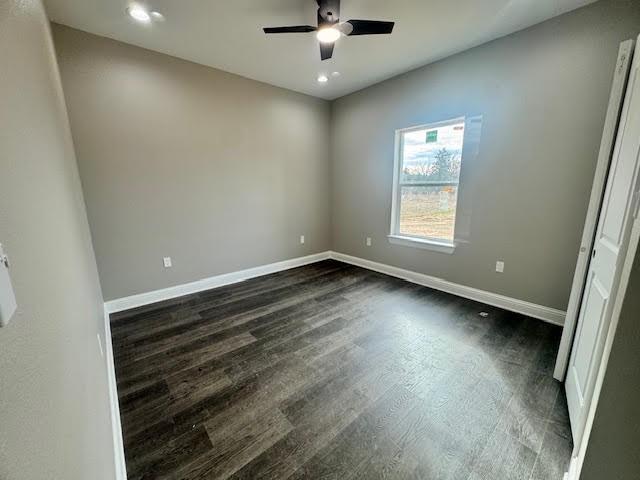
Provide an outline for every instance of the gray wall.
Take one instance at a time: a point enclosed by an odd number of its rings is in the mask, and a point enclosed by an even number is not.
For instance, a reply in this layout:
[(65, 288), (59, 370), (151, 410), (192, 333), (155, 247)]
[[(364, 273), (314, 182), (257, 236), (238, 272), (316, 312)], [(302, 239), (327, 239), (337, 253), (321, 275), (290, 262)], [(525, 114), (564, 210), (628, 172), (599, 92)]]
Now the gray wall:
[[(640, 1), (603, 1), (344, 97), (332, 103), (332, 213), (334, 250), (447, 279), (458, 283), (559, 309), (566, 308), (592, 181), (619, 42), (636, 36), (640, 29)], [(395, 129), (458, 117), (483, 115), (479, 155), (463, 167), (460, 190), (470, 211), (469, 234), (452, 255), (388, 244), (386, 236), (389, 232)], [(497, 259), (506, 261), (505, 274), (494, 273)], [(373, 236), (373, 247), (365, 247), (365, 236)]]
[(581, 480), (628, 480), (637, 479), (640, 475), (640, 456), (638, 456), (640, 441), (640, 363), (640, 249), (636, 255), (617, 330), (607, 368), (582, 471)]
[(2, 0), (0, 4), (0, 238), (12, 260), (11, 272), (19, 307), (18, 313), (7, 327), (0, 328), (0, 478), (8, 480), (61, 479), (69, 480), (114, 479), (114, 470), (105, 360), (100, 355), (96, 334), (104, 340), (103, 304), (63, 97), (47, 20), (39, 0)]
[[(188, 282), (218, 274), (324, 251), (330, 248), (329, 207), (329, 103), (182, 60), (56, 25), (52, 26), (54, 34), (104, 296), (108, 300)], [(172, 256), (174, 268), (163, 269), (162, 257)], [(299, 244), (299, 235), (306, 235), (306, 244)]]

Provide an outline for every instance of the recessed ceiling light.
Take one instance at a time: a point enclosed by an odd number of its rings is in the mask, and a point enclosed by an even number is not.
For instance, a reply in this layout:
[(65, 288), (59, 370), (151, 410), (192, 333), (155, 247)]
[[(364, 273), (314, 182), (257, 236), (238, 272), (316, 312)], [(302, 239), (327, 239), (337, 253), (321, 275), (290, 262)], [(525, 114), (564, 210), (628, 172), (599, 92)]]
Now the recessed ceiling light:
[(162, 21), (165, 19), (164, 15), (157, 11), (152, 11), (150, 14), (153, 19), (155, 20)]
[(334, 77), (339, 77), (341, 75), (340, 72), (336, 71), (335, 71), (330, 74)]
[(134, 19), (139, 22), (148, 23), (151, 19), (151, 15), (143, 7), (136, 5), (131, 5), (127, 10), (128, 14)]
[(318, 76), (317, 81), (320, 83), (327, 83), (329, 79), (328, 78), (326, 75), (322, 74)]
[(318, 30), (316, 35), (318, 40), (323, 43), (332, 43), (339, 39), (341, 34), (340, 31), (335, 28), (331, 27), (326, 27)]

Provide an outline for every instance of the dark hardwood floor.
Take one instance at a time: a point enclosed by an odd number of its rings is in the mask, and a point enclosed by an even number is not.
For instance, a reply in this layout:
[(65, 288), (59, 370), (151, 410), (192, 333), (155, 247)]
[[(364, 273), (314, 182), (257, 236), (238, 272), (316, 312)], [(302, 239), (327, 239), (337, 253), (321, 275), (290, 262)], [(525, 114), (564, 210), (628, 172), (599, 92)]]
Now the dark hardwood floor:
[(570, 456), (572, 445), (563, 389), (551, 376), (561, 329), (549, 324), (334, 261), (327, 261), (113, 315), (111, 321), (124, 440), (129, 479), (287, 479), (526, 479), (561, 480)]

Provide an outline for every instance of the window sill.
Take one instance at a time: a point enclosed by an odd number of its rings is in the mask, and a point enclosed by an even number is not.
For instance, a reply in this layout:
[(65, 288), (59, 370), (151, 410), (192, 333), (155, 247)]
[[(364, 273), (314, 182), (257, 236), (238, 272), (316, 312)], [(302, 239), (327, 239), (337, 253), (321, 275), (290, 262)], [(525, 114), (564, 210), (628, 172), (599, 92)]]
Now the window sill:
[(389, 242), (393, 244), (417, 248), (435, 251), (442, 253), (453, 254), (456, 246), (455, 243), (440, 242), (436, 241), (397, 235), (388, 235)]

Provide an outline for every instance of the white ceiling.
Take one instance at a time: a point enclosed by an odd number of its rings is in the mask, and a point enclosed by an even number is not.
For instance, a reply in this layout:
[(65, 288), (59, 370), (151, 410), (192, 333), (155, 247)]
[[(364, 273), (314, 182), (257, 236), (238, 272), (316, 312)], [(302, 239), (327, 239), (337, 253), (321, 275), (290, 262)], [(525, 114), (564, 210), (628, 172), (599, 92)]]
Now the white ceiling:
[[(165, 21), (144, 25), (137, 23), (125, 14), (129, 0), (45, 0), (48, 13), (53, 21), (96, 34), (203, 64), (267, 83), (327, 99), (333, 99), (360, 89), (382, 80), (524, 28), (595, 1), (591, 0), (342, 0), (340, 20), (357, 19), (391, 20), (397, 22), (392, 35), (345, 37), (338, 40), (333, 59), (321, 62), (314, 34), (265, 35), (260, 28), (264, 26), (315, 24), (317, 4), (314, 0), (139, 0), (144, 4), (165, 14)], [(317, 84), (318, 73), (328, 73), (338, 71), (342, 74), (325, 84)]]

